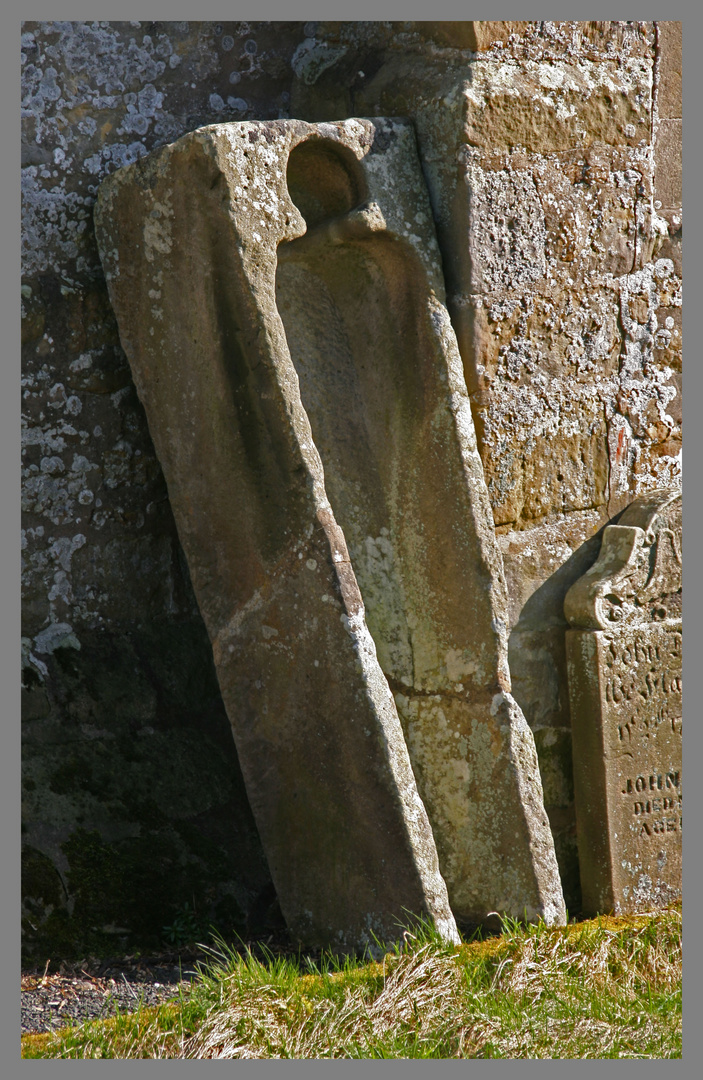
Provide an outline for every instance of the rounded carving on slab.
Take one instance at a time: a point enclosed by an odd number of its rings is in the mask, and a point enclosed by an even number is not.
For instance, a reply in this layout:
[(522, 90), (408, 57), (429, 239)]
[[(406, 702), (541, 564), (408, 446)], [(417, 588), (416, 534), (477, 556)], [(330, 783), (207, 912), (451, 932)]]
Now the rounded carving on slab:
[(365, 186), (357, 160), (351, 151), (328, 140), (310, 139), (296, 145), (289, 155), (286, 178), (289, 193), (292, 200), (302, 214), (309, 229), (347, 213), (363, 202), (365, 195)]
[(618, 525), (608, 525), (604, 531), (599, 557), (590, 569), (571, 586), (564, 599), (564, 612), (571, 627), (607, 630), (616, 625), (639, 625), (681, 618), (681, 493), (679, 489), (659, 489), (636, 498), (618, 519)]

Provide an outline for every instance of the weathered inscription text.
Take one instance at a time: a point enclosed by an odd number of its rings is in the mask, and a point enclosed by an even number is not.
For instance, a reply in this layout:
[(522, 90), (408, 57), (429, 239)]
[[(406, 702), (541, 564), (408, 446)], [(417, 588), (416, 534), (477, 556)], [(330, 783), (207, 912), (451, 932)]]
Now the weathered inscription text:
[[(680, 895), (682, 816), (682, 748), (681, 643), (680, 624), (665, 623), (609, 632), (572, 629), (567, 635), (572, 713), (576, 802), (583, 889), (591, 910), (636, 910), (670, 903)], [(593, 799), (594, 788), (603, 794), (601, 798)]]

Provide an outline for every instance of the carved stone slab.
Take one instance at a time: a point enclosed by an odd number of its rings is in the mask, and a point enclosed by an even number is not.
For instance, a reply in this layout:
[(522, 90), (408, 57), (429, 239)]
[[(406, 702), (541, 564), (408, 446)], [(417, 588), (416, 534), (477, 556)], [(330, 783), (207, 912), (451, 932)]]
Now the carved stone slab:
[(681, 896), (682, 815), (681, 810), (682, 716), (681, 689), (681, 505), (678, 491), (658, 491), (633, 502), (616, 525), (605, 528), (599, 559), (566, 595), (565, 612), (575, 628), (567, 631), (567, 658), (572, 725), (575, 796), (581, 880), (585, 912), (636, 912), (669, 904)]
[(404, 910), (431, 914), (450, 937), (455, 931), (445, 885), (455, 914), (477, 919), (496, 909), (561, 922), (565, 910), (531, 731), (509, 692), (505, 585), (459, 354), (444, 300), (441, 264), (411, 125), (401, 120), (352, 120), (331, 124), (278, 121), (219, 125), (198, 130), (104, 181), (96, 210), (96, 231), (114, 310), (165, 477), (198, 602), (210, 634), (219, 678), (248, 790), (284, 915), (294, 932), (307, 941), (357, 943), (395, 927)]

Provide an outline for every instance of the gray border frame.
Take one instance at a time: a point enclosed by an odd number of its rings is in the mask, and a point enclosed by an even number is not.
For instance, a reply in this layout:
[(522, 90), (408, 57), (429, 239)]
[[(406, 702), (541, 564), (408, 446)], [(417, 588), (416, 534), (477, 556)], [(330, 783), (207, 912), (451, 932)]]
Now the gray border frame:
[[(18, 283), (20, 199), (13, 154), (5, 153), (0, 164), (2, 206), (3, 280), (2, 300), (4, 357), (0, 369), (0, 424), (3, 509), (0, 532), (3, 649), (0, 653), (3, 681), (0, 770), (3, 854), (6, 870), (0, 878), (0, 899), (3, 915), (1, 944), (3, 1007), (0, 1015), (8, 1061), (19, 1060), (18, 1008), (20, 819), (20, 728), (16, 720), (20, 711), (19, 654), (20, 591), (17, 544), (20, 512), (17, 440), (18, 421), (19, 363), (14, 359), (19, 353)], [(683, 22), (685, 59), (684, 98), (688, 104), (684, 191), (690, 193), (701, 166), (700, 109), (693, 106), (702, 100), (701, 65), (695, 52), (702, 42), (703, 15), (696, 0), (671, 0), (656, 5), (652, 0), (621, 0), (614, 14), (611, 4), (548, 0), (536, 5), (539, 11), (526, 11), (524, 3), (508, 0), (497, 8), (486, 0), (468, 4), (463, 0), (434, 0), (429, 9), (433, 19), (459, 19), (466, 16), (524, 18), (529, 15), (557, 19), (573, 17), (656, 19), (660, 16)], [(254, 0), (232, 4), (222, 0), (199, 0), (198, 17), (214, 21), (236, 18), (275, 19), (384, 19), (421, 18), (428, 13), (428, 5), (417, 0)], [(700, 578), (691, 572), (684, 609), (685, 634), (684, 661), (687, 683), (684, 705), (687, 753), (698, 763), (703, 756), (703, 730), (699, 721), (689, 726), (701, 688), (701, 665), (697, 644), (701, 637)], [(1, 16), (0, 63), (4, 93), (2, 100), (4, 138), (18, 147), (19, 113), (17, 107), (17, 37), (22, 16), (4, 11)], [(429, 1075), (422, 1062), (297, 1062), (280, 1063), (285, 1076), (335, 1075), (374, 1075), (380, 1067), (383, 1076)], [(694, 933), (687, 941), (684, 1006), (685, 1058), (695, 1061), (701, 1035), (695, 1002), (700, 1000), (703, 936)], [(49, 0), (38, 0), (25, 17), (84, 19), (144, 16), (144, 5), (131, 2), (113, 4), (100, 0), (68, 0), (59, 12)], [(689, 826), (684, 852), (684, 892), (687, 910), (695, 914), (700, 903), (701, 837)], [(696, 469), (686, 483), (684, 530), (687, 553), (701, 526), (701, 470)], [(690, 282), (701, 280), (700, 215), (690, 214), (684, 260)], [(535, 1077), (554, 1070), (610, 1070), (610, 1062), (571, 1063), (559, 1060), (551, 1065), (538, 1061), (520, 1063)], [(147, 14), (171, 20), (190, 16), (196, 5), (179, 0), (152, 0)], [(151, 1076), (159, 1066), (131, 1060), (101, 1065), (101, 1075)], [(474, 1075), (492, 1067), (486, 1063), (444, 1062), (431, 1064), (445, 1076)], [(703, 365), (686, 369), (687, 402), (691, 399), (691, 415), (703, 392)], [(237, 1075), (282, 1075), (276, 1063), (238, 1063)], [(624, 1066), (629, 1076), (636, 1068), (639, 1076), (660, 1075), (659, 1061), (637, 1062)], [(698, 821), (700, 796), (696, 785), (689, 787), (689, 821)], [(700, 431), (695, 423), (687, 438), (696, 462), (700, 459)], [(76, 1076), (74, 1063), (52, 1063), (52, 1076)], [(177, 1076), (193, 1077), (191, 1062), (170, 1063)], [(232, 1075), (232, 1067), (224, 1062), (211, 1066), (221, 1075)], [(684, 341), (693, 333), (693, 318), (684, 316)], [(36, 1065), (23, 1064), (22, 1075), (35, 1075)], [(683, 311), (693, 310), (690, 300)]]

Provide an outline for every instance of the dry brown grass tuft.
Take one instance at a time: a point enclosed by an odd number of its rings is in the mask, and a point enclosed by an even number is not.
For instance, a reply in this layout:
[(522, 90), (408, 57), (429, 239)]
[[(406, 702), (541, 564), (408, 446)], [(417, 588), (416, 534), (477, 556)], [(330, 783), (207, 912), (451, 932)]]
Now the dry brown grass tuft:
[(177, 1058), (193, 1059), (411, 1057), (603, 1058), (607, 1057), (664, 1058), (681, 1057), (681, 914), (673, 910), (629, 918), (602, 918), (560, 929), (506, 922), (502, 937), (453, 949), (431, 934), (406, 940), (405, 950), (387, 955), (381, 963), (352, 963), (339, 970), (301, 975), (295, 964), (272, 960), (267, 964), (232, 955), (205, 974), (186, 1000), (50, 1037), (45, 1046), (26, 1044), (26, 1056), (56, 1057)]
[(368, 984), (359, 982), (344, 989), (341, 1001), (334, 997), (310, 997), (278, 992), (272, 986), (267, 994), (256, 993), (240, 995), (224, 1006), (211, 1009), (202, 1030), (184, 1046), (184, 1057), (250, 1058), (263, 1056), (295, 1058), (326, 1057), (349, 1057), (351, 1049), (359, 1052), (397, 1032), (399, 1026), (417, 1024), (431, 1030), (451, 1011), (451, 1003), (458, 993), (461, 975), (453, 957), (437, 957), (435, 948), (428, 942), (412, 954), (386, 958), (382, 965), (374, 965), (384, 981), (381, 991), (375, 997)]

